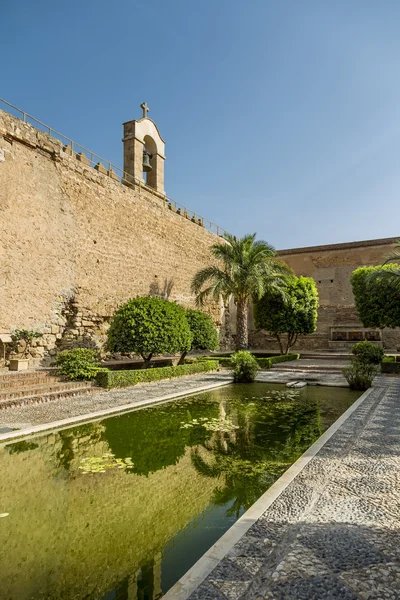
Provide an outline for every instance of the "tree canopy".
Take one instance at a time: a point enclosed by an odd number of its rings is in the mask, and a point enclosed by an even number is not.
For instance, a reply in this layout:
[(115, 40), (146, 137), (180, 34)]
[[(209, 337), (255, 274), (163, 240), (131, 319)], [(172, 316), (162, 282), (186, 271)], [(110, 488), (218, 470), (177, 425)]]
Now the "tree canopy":
[(258, 329), (265, 329), (277, 338), (282, 353), (287, 354), (289, 350), (296, 342), (298, 335), (310, 334), (316, 330), (319, 303), (318, 298), (318, 293), (315, 282), (312, 278), (287, 276), (283, 288), (284, 294), (279, 290), (270, 290), (259, 299), (254, 298), (254, 314), (255, 324)]
[(108, 334), (108, 346), (111, 351), (122, 352), (138, 352), (145, 361), (149, 362), (154, 354), (174, 353), (188, 351), (191, 347), (193, 336), (186, 318), (185, 309), (174, 302), (154, 297), (139, 297), (130, 300), (117, 310), (111, 322)]
[(352, 274), (350, 280), (352, 287), (357, 311), (361, 321), (365, 327), (394, 328), (400, 326), (400, 288), (398, 284), (400, 280), (399, 266), (396, 264), (385, 264), (385, 265), (373, 267), (361, 267), (355, 270)]

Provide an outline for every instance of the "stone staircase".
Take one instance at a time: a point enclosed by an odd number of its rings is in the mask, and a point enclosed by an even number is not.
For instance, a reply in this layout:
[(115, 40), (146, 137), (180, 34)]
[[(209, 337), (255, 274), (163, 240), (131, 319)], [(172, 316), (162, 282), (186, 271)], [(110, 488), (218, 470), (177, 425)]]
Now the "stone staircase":
[(43, 371), (35, 371), (0, 374), (0, 410), (16, 405), (37, 404), (75, 396), (90, 394), (94, 392), (96, 388), (92, 382), (70, 382), (63, 379), (48, 371)]
[(295, 361), (291, 361), (283, 363), (278, 363), (272, 366), (273, 370), (284, 372), (298, 373), (300, 372), (313, 373), (320, 374), (318, 373), (341, 374), (344, 367), (348, 366), (349, 361), (344, 358), (337, 359), (328, 361), (329, 360), (313, 359), (302, 359)]

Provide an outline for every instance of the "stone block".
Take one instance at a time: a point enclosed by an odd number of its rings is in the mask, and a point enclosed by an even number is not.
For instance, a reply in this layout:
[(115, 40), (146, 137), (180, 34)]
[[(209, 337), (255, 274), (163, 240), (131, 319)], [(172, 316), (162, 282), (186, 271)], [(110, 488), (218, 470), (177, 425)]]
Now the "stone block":
[(112, 169), (111, 169), (107, 171), (108, 176), (112, 178), (113, 180), (118, 181), (120, 179), (116, 172)]
[(76, 154), (76, 158), (82, 163), (86, 165), (90, 165), (90, 162), (86, 155), (84, 153), (80, 152), (81, 153)]
[(106, 175), (108, 174), (107, 170), (104, 166), (103, 163), (99, 162), (94, 166), (94, 169), (98, 171), (98, 172)]

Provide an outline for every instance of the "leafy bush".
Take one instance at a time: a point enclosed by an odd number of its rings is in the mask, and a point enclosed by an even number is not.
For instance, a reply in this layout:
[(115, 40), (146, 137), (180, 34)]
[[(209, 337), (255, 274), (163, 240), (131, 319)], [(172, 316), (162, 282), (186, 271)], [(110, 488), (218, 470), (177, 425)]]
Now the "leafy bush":
[(102, 370), (97, 376), (97, 382), (101, 387), (110, 388), (132, 386), (138, 383), (156, 381), (192, 374), (217, 370), (218, 368), (218, 361), (214, 360), (209, 360), (188, 364), (169, 367), (155, 368), (143, 370), (124, 370), (116, 371)]
[[(185, 313), (188, 324), (193, 337), (190, 350), (204, 350), (214, 351), (218, 349), (219, 345), (219, 340), (218, 333), (215, 327), (211, 316), (199, 310), (187, 309)], [(182, 365), (186, 354), (186, 351), (184, 351), (181, 356), (180, 363)]]
[(77, 348), (70, 350), (66, 350), (59, 353), (56, 359), (56, 363), (58, 368), (58, 373), (65, 376), (68, 380), (88, 380), (95, 379), (98, 373), (106, 370), (99, 363), (97, 357), (97, 353), (95, 350), (86, 348)]
[(233, 368), (233, 376), (235, 382), (248, 383), (253, 382), (259, 368), (257, 361), (253, 355), (249, 352), (244, 350), (240, 350), (232, 356), (231, 361)]
[(398, 272), (399, 268), (398, 264), (386, 264), (388, 265), (373, 267), (360, 267), (353, 272), (350, 278), (357, 310), (361, 321), (365, 327), (394, 328), (400, 326), (400, 294), (398, 286), (394, 285), (388, 274), (394, 273)]
[(377, 346), (372, 343), (368, 341), (363, 341), (355, 344), (352, 349), (352, 353), (361, 361), (367, 363), (376, 364), (380, 364), (384, 357), (384, 352), (382, 348)]
[(154, 354), (159, 354), (183, 352), (190, 350), (193, 337), (185, 315), (185, 309), (177, 304), (160, 298), (140, 297), (130, 300), (117, 310), (111, 322), (108, 334), (108, 349), (115, 352), (138, 352), (144, 360), (147, 365)]
[(280, 348), (281, 354), (287, 354), (291, 347), (296, 343), (298, 335), (309, 334), (315, 332), (318, 315), (318, 293), (315, 281), (311, 278), (291, 276), (285, 277), (285, 285), (280, 289), (271, 289), (259, 300), (253, 300), (255, 324), (258, 329), (265, 329), (277, 338)]
[(376, 364), (365, 362), (356, 358), (352, 360), (351, 365), (343, 370), (343, 374), (349, 384), (350, 388), (358, 390), (366, 390), (371, 386), (373, 381), (379, 370)]

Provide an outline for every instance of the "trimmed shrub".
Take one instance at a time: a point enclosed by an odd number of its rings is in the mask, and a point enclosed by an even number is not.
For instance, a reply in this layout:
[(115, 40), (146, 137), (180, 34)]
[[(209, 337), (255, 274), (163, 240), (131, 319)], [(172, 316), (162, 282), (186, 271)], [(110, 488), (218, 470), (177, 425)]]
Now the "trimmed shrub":
[(294, 360), (298, 360), (300, 358), (300, 354), (296, 353), (290, 353), (292, 354), (279, 355), (264, 359), (257, 359), (259, 364), (262, 368), (270, 368), (273, 364), (277, 364), (277, 363), (290, 361)]
[(139, 297), (130, 300), (116, 311), (110, 325), (108, 333), (108, 347), (110, 351), (119, 352), (134, 352), (139, 353), (148, 365), (153, 355), (158, 354), (185, 352), (190, 349), (193, 337), (185, 315), (185, 309), (174, 302), (154, 297)]
[(259, 368), (257, 361), (253, 355), (249, 352), (244, 350), (240, 350), (233, 355), (231, 359), (233, 370), (234, 382), (248, 383), (253, 382)]
[(357, 311), (361, 321), (365, 327), (394, 328), (400, 326), (400, 292), (398, 286), (394, 285), (388, 273), (399, 273), (399, 265), (395, 264), (387, 264), (383, 266), (369, 267), (361, 267), (352, 272), (350, 279), (355, 300)]
[[(296, 360), (300, 358), (300, 354), (291, 353), (293, 354), (290, 354), (274, 356), (266, 358), (260, 358), (255, 355), (253, 355), (258, 365), (262, 369), (269, 369), (272, 365), (277, 363), (289, 361)], [(218, 359), (220, 366), (226, 368), (230, 368), (233, 366), (232, 359), (233, 355), (231, 356), (218, 356), (212, 355), (212, 358)], [(209, 357), (203, 356), (196, 359), (199, 361), (208, 360)]]
[(382, 348), (377, 346), (372, 343), (368, 341), (363, 341), (355, 344), (352, 349), (352, 353), (357, 357), (357, 359), (363, 362), (373, 364), (380, 364), (384, 357), (384, 352)]
[[(385, 357), (385, 358), (381, 364), (381, 370), (382, 374), (400, 374), (400, 362), (395, 362), (395, 358), (393, 357)], [(392, 360), (387, 360), (389, 359), (394, 359)]]
[(351, 365), (343, 370), (342, 372), (348, 383), (350, 388), (358, 390), (366, 390), (371, 386), (373, 381), (379, 370), (378, 366), (375, 364), (365, 362), (357, 359), (353, 359)]
[[(211, 351), (217, 350), (219, 346), (219, 337), (211, 316), (199, 310), (187, 309), (185, 314), (191, 333), (193, 337), (190, 350)], [(185, 350), (181, 356), (179, 364), (183, 364), (187, 351)]]
[(190, 364), (167, 367), (137, 370), (127, 370), (111, 371), (107, 370), (100, 372), (97, 377), (97, 383), (104, 388), (110, 388), (132, 386), (141, 382), (149, 382), (192, 374), (217, 370), (219, 365), (217, 360), (209, 360)]
[(102, 367), (98, 361), (97, 353), (95, 350), (86, 348), (76, 348), (71, 350), (65, 350), (59, 353), (56, 359), (56, 364), (58, 368), (58, 373), (70, 380), (91, 380), (96, 378), (97, 374), (107, 370)]

